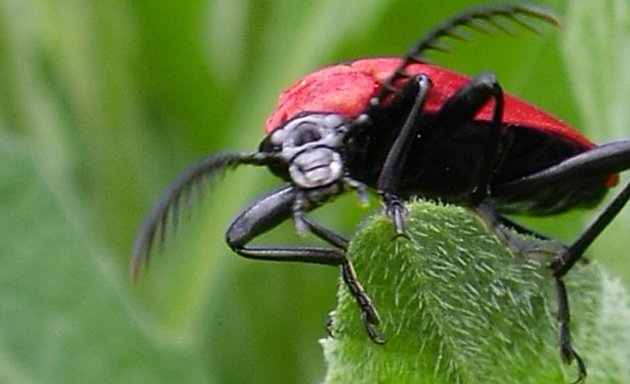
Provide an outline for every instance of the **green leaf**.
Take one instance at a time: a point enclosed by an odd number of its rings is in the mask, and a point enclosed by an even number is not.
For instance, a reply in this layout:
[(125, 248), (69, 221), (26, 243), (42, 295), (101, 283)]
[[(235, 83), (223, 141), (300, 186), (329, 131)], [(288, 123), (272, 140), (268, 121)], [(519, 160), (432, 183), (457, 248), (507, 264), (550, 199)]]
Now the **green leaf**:
[[(353, 383), (554, 383), (571, 382), (577, 378), (577, 366), (563, 366), (558, 353), (555, 285), (547, 265), (559, 244), (511, 233), (511, 239), (519, 244), (519, 251), (512, 251), (471, 211), (460, 207), (439, 205), (420, 201), (409, 205), (410, 216), (406, 223), (408, 237), (392, 238), (392, 222), (382, 215), (375, 216), (365, 224), (351, 244), (348, 255), (353, 262), (358, 276), (380, 313), (382, 320), (381, 330), (389, 341), (383, 346), (374, 344), (367, 338), (356, 303), (341, 282), (339, 304), (332, 318), (333, 337), (322, 342), (329, 368), (326, 383), (347, 383), (350, 376)], [(629, 382), (630, 372), (626, 363), (630, 358), (627, 346), (630, 341), (630, 301), (627, 291), (596, 264), (577, 264), (566, 278), (573, 316), (572, 323), (574, 347), (585, 360), (592, 382)]]

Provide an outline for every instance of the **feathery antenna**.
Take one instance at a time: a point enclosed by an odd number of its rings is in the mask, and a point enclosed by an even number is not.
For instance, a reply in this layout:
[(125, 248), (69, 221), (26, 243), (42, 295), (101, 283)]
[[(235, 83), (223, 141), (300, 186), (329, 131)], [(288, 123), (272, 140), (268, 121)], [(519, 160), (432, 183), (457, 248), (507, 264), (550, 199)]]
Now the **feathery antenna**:
[(412, 46), (405, 56), (403, 61), (390, 78), (386, 81), (377, 97), (371, 101), (371, 105), (378, 105), (388, 96), (398, 90), (395, 84), (398, 80), (410, 77), (404, 69), (409, 65), (422, 60), (425, 51), (434, 50), (448, 52), (449, 48), (440, 41), (446, 38), (469, 42), (473, 39), (462, 33), (463, 27), (489, 35), (496, 31), (511, 34), (509, 22), (517, 25), (536, 33), (540, 32), (532, 21), (537, 20), (556, 26), (560, 26), (560, 22), (551, 11), (538, 6), (521, 3), (510, 3), (484, 6), (468, 10), (452, 17), (425, 34), (422, 39)]
[(157, 203), (146, 217), (136, 237), (130, 265), (132, 277), (135, 280), (142, 265), (148, 263), (153, 245), (158, 234), (160, 245), (164, 243), (170, 219), (173, 230), (177, 228), (181, 212), (181, 204), (184, 203), (187, 211), (190, 211), (193, 192), (199, 198), (203, 195), (206, 184), (215, 182), (227, 170), (245, 164), (260, 166), (268, 164), (275, 156), (260, 152), (252, 153), (221, 153), (208, 156), (188, 167), (180, 175), (163, 193)]

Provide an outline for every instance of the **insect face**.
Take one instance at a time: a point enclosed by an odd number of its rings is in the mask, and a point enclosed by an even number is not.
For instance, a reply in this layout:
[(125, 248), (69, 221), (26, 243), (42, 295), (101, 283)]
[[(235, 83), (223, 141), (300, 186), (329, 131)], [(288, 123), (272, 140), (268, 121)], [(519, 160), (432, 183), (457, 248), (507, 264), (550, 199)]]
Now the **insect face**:
[(288, 175), (283, 176), (300, 188), (309, 189), (321, 187), (340, 181), (344, 174), (344, 169), (341, 151), (343, 147), (343, 141), (347, 128), (345, 119), (337, 114), (316, 114), (304, 114), (293, 119), (283, 126), (272, 132), (261, 144), (261, 151), (271, 152), (276, 154), (287, 166)]

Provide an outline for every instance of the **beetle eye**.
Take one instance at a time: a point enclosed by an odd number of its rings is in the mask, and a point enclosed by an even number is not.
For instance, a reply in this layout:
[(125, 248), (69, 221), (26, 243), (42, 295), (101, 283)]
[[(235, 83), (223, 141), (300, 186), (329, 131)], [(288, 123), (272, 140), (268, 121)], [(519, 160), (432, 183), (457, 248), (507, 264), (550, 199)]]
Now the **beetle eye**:
[(262, 142), (261, 147), (271, 152), (284, 152), (284, 156), (288, 159), (292, 158), (296, 154), (292, 151), (301, 151), (306, 149), (311, 146), (322, 146), (337, 147), (342, 145), (345, 132), (345, 118), (336, 114), (320, 114), (311, 113), (307, 114), (299, 115), (274, 131)]
[(302, 129), (295, 133), (293, 140), (293, 146), (301, 146), (308, 143), (316, 141), (321, 139), (321, 134), (318, 130), (313, 127), (309, 126)]

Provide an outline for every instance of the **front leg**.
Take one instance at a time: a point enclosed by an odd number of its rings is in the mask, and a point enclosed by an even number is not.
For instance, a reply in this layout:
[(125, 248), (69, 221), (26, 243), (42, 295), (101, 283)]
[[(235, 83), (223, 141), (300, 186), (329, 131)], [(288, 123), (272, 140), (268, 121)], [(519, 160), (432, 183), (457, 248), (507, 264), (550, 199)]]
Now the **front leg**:
[(384, 205), (387, 216), (393, 220), (396, 235), (404, 235), (404, 218), (407, 213), (401, 200), (398, 195), (400, 178), (411, 148), (420, 125), (419, 120), (422, 116), (421, 111), (431, 86), (429, 79), (426, 75), (420, 75), (410, 79), (397, 97), (398, 98), (406, 98), (415, 95), (413, 104), (401, 129), (393, 144), (389, 150), (380, 173), (377, 186), (382, 201)]
[[(473, 120), (478, 112), (490, 101), (494, 101), (492, 117), (488, 134), (485, 139), (482, 156), (477, 166), (466, 200), (472, 206), (477, 206), (484, 201), (490, 192), (490, 185), (494, 171), (500, 159), (504, 146), (505, 128), (502, 122), (504, 102), (502, 89), (493, 73), (483, 73), (473, 79), (448, 99), (437, 113), (431, 131), (426, 134), (424, 139), (431, 145), (438, 147), (456, 131), (459, 126)], [(386, 209), (386, 213), (393, 219), (396, 234), (403, 234), (405, 210), (399, 198), (399, 183), (405, 167), (409, 166), (407, 158), (421, 126), (422, 108), (431, 87), (429, 80), (426, 76), (420, 75), (409, 80), (396, 98), (408, 98), (410, 94), (415, 94), (414, 102), (401, 130), (389, 151), (380, 174), (378, 182), (378, 189)]]
[[(379, 332), (376, 327), (380, 322), (380, 316), (358, 279), (351, 261), (346, 256), (347, 240), (333, 231), (309, 219), (306, 215), (302, 214), (300, 219), (307, 230), (331, 245), (330, 247), (300, 246), (251, 246), (247, 244), (260, 235), (274, 228), (281, 223), (291, 218), (294, 213), (295, 200), (301, 192), (291, 185), (287, 185), (259, 199), (241, 213), (230, 226), (226, 234), (227, 243), (236, 253), (244, 257), (259, 260), (297, 262), (337, 266), (341, 267), (343, 280), (359, 306), (364, 324), (368, 335), (373, 342), (383, 344), (386, 340)], [(301, 207), (307, 209), (313, 207)], [(327, 198), (322, 195), (321, 199)]]

